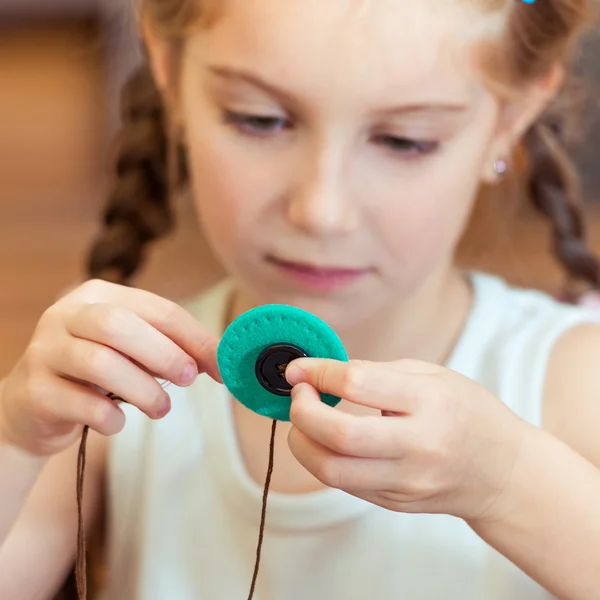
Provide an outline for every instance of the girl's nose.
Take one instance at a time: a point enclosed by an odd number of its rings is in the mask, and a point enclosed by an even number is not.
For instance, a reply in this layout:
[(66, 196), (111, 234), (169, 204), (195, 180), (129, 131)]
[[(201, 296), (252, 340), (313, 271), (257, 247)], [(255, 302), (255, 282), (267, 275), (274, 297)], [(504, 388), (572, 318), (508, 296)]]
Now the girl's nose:
[(288, 217), (294, 226), (312, 235), (320, 237), (346, 235), (357, 229), (359, 225), (359, 211), (356, 203), (351, 200), (347, 184), (342, 175), (334, 174), (330, 169), (329, 173), (316, 173), (302, 182), (292, 195), (289, 202), (288, 211)]

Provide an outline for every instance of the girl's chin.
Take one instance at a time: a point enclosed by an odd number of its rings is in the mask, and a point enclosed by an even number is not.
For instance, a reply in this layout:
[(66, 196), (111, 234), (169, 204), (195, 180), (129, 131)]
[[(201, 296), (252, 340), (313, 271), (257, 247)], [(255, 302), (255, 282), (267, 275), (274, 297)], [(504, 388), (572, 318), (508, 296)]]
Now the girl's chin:
[(376, 301), (378, 295), (371, 293), (366, 293), (366, 290), (355, 289), (354, 294), (326, 293), (314, 294), (291, 288), (278, 282), (268, 281), (259, 289), (255, 288), (255, 298), (252, 304), (284, 304), (305, 310), (315, 315), (325, 321), (339, 333), (353, 327), (366, 320), (380, 309), (380, 303)]

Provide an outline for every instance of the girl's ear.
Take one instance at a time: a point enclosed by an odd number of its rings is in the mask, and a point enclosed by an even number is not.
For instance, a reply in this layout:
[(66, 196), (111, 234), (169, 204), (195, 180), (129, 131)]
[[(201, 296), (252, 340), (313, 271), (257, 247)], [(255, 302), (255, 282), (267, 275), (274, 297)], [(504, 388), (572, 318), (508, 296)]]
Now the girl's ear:
[(492, 183), (497, 180), (498, 176), (493, 166), (500, 160), (507, 160), (511, 157), (513, 150), (517, 143), (529, 129), (539, 118), (560, 89), (563, 83), (565, 75), (564, 67), (557, 63), (545, 76), (537, 80), (514, 100), (503, 104), (499, 115), (497, 131), (490, 145), (489, 153), (483, 167), (482, 179), (487, 183)]
[(165, 99), (169, 91), (172, 78), (173, 53), (172, 46), (167, 40), (160, 36), (148, 19), (142, 20), (142, 31), (148, 55), (150, 65), (157, 87)]

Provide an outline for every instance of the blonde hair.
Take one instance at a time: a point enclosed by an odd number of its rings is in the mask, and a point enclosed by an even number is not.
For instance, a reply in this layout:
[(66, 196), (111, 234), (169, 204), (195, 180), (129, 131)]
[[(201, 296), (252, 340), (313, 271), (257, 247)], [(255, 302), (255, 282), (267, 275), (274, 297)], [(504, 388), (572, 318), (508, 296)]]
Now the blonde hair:
[[(174, 224), (170, 196), (172, 173), (169, 169), (170, 141), (165, 110), (148, 65), (144, 64), (129, 82), (123, 92), (123, 127), (117, 143), (116, 178), (104, 217), (104, 228), (90, 251), (88, 275), (126, 283), (141, 266), (148, 245), (168, 232)], [(591, 0), (538, 0), (530, 4), (519, 0), (456, 0), (496, 16), (499, 27), (477, 47), (481, 54), (481, 65), (493, 85), (507, 93), (545, 75), (557, 64), (563, 64), (568, 71), (577, 42), (594, 17)], [(550, 220), (552, 231), (554, 252), (570, 277), (596, 287), (600, 280), (598, 263), (586, 246), (579, 200), (578, 178), (565, 147), (565, 140), (569, 133), (569, 111), (562, 105), (567, 86), (554, 102), (526, 132), (512, 159), (520, 186), (535, 208)], [(140, 0), (138, 9), (141, 18), (148, 20), (162, 36), (176, 43), (197, 27), (211, 23), (218, 3), (205, 4), (200, 0)], [(178, 182), (186, 182), (185, 150), (179, 146), (175, 152)], [(482, 211), (474, 210), (474, 224)]]

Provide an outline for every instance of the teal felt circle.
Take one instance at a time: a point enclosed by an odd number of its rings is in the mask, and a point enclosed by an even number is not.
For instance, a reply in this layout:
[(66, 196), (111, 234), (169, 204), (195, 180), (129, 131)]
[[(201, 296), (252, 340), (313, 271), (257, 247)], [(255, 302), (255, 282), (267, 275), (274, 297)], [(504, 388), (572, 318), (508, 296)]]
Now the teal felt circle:
[[(266, 348), (279, 344), (290, 344), (304, 350), (309, 357), (318, 358), (327, 358), (347, 362), (348, 358), (345, 348), (334, 330), (325, 322), (311, 313), (289, 305), (271, 304), (258, 307), (242, 314), (227, 327), (219, 344), (217, 355), (218, 363), (223, 382), (232, 395), (245, 406), (257, 414), (279, 421), (290, 421), (291, 396), (280, 396), (268, 391), (259, 383), (255, 371), (256, 361)], [(322, 401), (332, 407), (336, 406), (341, 399), (333, 395), (321, 393)]]

